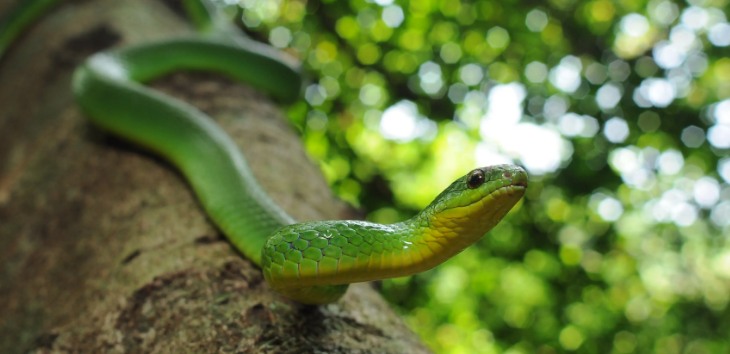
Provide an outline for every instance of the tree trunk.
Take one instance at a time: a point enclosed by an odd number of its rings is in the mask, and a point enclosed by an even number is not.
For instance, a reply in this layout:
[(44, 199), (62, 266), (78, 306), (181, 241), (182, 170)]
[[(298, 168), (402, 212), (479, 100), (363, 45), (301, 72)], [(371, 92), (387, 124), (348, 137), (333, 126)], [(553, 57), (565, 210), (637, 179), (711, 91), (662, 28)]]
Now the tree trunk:
[[(50, 11), (19, 40), (0, 64), (0, 353), (41, 352), (160, 352), (183, 353), (241, 352), (252, 353), (424, 353), (429, 351), (368, 284), (355, 284), (341, 301), (324, 307), (304, 306), (275, 294), (264, 281), (260, 271), (235, 251), (208, 219), (182, 177), (164, 161), (109, 136), (90, 126), (74, 103), (70, 87), (72, 69), (91, 53), (111, 47), (187, 34), (193, 32), (176, 6), (153, 0), (92, 0), (67, 2)], [(293, 217), (303, 221), (352, 217), (352, 211), (333, 197), (317, 168), (305, 157), (300, 144), (273, 103), (250, 88), (216, 76), (201, 74), (175, 74), (151, 84), (156, 88), (182, 98), (213, 116), (240, 144), (261, 184)], [(9, 3), (3, 2), (0, 12), (7, 11)]]

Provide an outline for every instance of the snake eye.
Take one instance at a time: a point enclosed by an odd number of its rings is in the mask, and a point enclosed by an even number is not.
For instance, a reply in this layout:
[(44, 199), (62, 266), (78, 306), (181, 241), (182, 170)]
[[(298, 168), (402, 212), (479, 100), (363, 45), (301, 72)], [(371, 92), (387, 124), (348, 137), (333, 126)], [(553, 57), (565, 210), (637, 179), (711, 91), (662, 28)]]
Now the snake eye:
[(485, 181), (485, 176), (483, 171), (478, 169), (473, 171), (468, 175), (466, 182), (469, 189), (475, 189), (482, 185)]

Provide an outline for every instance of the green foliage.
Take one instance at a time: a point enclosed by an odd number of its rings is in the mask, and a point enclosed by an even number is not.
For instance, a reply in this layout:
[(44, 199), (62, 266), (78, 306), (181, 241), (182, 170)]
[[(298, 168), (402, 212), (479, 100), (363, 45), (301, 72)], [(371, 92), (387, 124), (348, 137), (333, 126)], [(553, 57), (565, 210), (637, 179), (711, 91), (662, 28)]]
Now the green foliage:
[(301, 59), (312, 77), (303, 100), (288, 109), (292, 122), (301, 129), (306, 147), (340, 197), (369, 212), (368, 219), (380, 222), (402, 221), (424, 206), (451, 181), (476, 166), (512, 161), (524, 165), (532, 175), (527, 196), (504, 221), (476, 245), (435, 270), (411, 277), (383, 282), (384, 293), (431, 348), (440, 353), (730, 353), (730, 158), (730, 61), (727, 57), (730, 31), (726, 18), (727, 0), (651, 1), (605, 0), (493, 1), (419, 0), (373, 3), (366, 1), (241, 0), (240, 7), (230, 6), (226, 9), (254, 35)]

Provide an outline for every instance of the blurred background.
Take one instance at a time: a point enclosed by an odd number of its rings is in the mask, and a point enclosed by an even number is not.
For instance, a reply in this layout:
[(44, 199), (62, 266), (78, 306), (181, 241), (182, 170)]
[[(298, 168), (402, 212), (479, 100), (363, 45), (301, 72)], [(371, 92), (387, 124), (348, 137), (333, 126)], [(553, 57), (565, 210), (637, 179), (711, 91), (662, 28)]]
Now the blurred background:
[(532, 177), (526, 198), (486, 238), (438, 268), (422, 274), (383, 282), (383, 294), (436, 353), (730, 353), (730, 114), (730, 29), (727, 0), (596, 0), (590, 1), (466, 0), (220, 0), (227, 14), (253, 37), (286, 51), (303, 62), (310, 80), (302, 100), (286, 109), (292, 124), (300, 130), (310, 157), (319, 164), (337, 195), (367, 213), (367, 220), (387, 223), (405, 220), (430, 202), (447, 184), (476, 166), (515, 162), (527, 168)]

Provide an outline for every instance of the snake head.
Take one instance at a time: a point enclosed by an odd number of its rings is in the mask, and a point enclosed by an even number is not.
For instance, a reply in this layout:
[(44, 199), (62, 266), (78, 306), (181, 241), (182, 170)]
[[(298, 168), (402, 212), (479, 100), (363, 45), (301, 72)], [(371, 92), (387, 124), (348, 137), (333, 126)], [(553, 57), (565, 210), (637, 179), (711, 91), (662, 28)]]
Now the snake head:
[(519, 166), (509, 165), (496, 165), (475, 169), (455, 181), (448, 187), (425, 209), (421, 216), (422, 221), (427, 218), (429, 225), (424, 231), (436, 239), (448, 240), (448, 248), (457, 253), (464, 248), (474, 243), (495, 226), (523, 196), (528, 185), (528, 176), (525, 170)]
[[(506, 165), (497, 165), (478, 168), (472, 171), (463, 177), (468, 189), (478, 189), (486, 184), (488, 188), (488, 183), (502, 183), (503, 186), (519, 186), (527, 189), (528, 180), (528, 176), (525, 170), (521, 166)], [(489, 191), (486, 193), (490, 193), (495, 189), (487, 188)], [(500, 188), (496, 184), (495, 188)]]
[(513, 165), (495, 165), (493, 166), (481, 167), (473, 170), (455, 181), (440, 194), (435, 199), (427, 209), (431, 209), (432, 212), (438, 213), (448, 209), (467, 207), (472, 205), (488, 197), (499, 197), (494, 193), (501, 194), (508, 191), (508, 194), (517, 194), (521, 197), (524, 193), (528, 185), (528, 176), (525, 170), (521, 167)]

